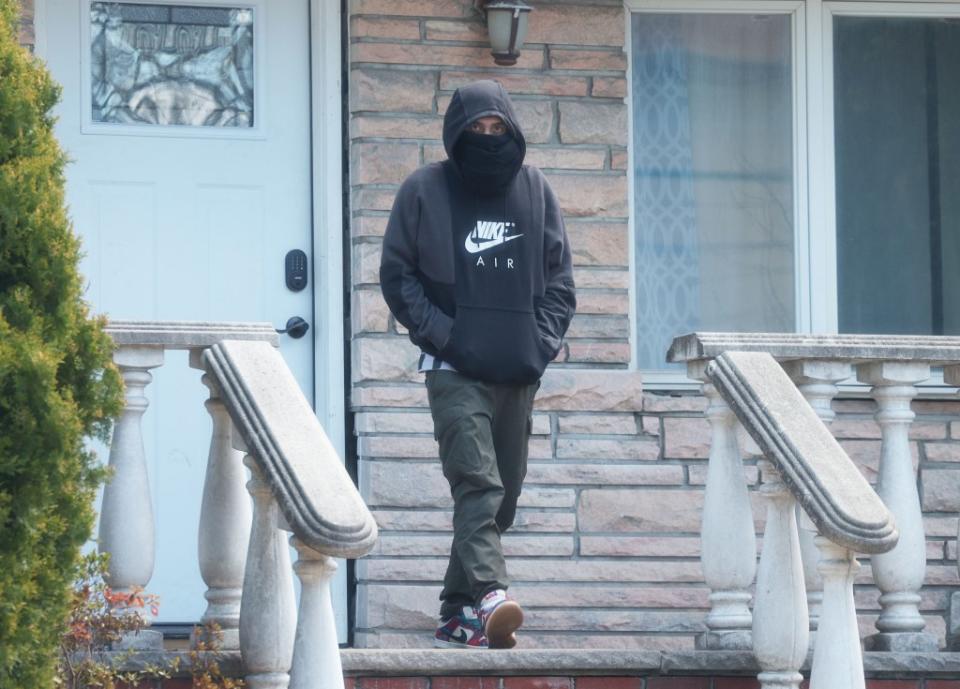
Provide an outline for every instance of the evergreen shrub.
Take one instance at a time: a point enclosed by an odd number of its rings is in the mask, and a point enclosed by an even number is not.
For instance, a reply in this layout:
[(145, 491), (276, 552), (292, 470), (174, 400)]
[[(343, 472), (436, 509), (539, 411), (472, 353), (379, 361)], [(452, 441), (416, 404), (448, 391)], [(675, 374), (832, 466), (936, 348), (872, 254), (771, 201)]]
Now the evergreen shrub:
[(111, 360), (112, 343), (82, 299), (82, 283), (78, 272), (79, 248), (64, 207), (64, 155), (54, 138), (52, 111), (60, 92), (42, 65), (18, 44), (17, 29), (20, 9), (16, 0), (0, 0), (0, 688), (47, 689), (53, 686), (59, 640), (67, 617), (72, 582), (78, 574), (79, 549), (92, 533), (94, 492), (105, 474), (85, 445), (86, 437), (107, 437), (110, 421), (120, 410), (121, 382)]

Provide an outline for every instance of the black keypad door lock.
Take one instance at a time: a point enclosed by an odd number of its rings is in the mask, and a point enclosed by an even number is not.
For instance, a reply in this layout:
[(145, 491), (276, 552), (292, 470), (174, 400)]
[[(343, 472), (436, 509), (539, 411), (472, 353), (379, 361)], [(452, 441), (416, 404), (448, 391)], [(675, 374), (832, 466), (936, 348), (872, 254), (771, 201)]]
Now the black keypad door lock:
[(291, 291), (298, 292), (305, 288), (308, 280), (307, 269), (308, 262), (306, 253), (300, 249), (295, 249), (288, 252), (285, 257), (285, 279), (286, 285)]
[(277, 334), (286, 334), (295, 339), (301, 338), (306, 334), (309, 329), (309, 324), (302, 318), (298, 316), (294, 316), (287, 321), (284, 329), (276, 329)]

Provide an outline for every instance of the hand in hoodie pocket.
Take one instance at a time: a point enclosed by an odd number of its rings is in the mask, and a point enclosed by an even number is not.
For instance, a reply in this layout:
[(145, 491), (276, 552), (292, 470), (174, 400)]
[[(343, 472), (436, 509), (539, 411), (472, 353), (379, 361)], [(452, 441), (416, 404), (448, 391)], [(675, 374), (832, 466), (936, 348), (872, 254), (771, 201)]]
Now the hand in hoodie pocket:
[(450, 338), (439, 354), (442, 359), (449, 362), (460, 372), (471, 377), (495, 383), (527, 384), (537, 381), (553, 356), (542, 343), (534, 314), (530, 311), (459, 305)]

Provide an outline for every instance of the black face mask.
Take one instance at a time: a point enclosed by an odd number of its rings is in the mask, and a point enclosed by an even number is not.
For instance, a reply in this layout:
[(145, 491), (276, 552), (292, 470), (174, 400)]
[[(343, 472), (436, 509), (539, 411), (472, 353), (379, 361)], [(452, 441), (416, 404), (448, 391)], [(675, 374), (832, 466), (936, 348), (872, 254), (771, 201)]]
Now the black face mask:
[(503, 190), (512, 180), (521, 167), (523, 159), (520, 145), (511, 134), (495, 135), (486, 135), (468, 131), (463, 131), (455, 145), (453, 153), (460, 172), (466, 183), (480, 194), (492, 193)]

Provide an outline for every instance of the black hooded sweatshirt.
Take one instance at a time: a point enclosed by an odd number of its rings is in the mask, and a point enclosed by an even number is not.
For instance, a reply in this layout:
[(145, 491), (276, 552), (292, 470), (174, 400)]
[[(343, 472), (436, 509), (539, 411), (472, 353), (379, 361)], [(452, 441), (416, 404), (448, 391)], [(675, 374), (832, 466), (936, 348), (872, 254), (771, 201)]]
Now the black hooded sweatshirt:
[[(490, 383), (530, 383), (539, 379), (547, 365), (557, 354), (576, 307), (570, 248), (557, 199), (539, 169), (522, 164), (526, 144), (507, 93), (496, 81), (477, 81), (455, 91), (444, 118), (443, 141), (449, 160), (422, 167), (409, 176), (398, 191), (385, 233), (380, 272), (381, 290), (396, 319), (408, 329), (411, 342), (452, 365), (462, 374)], [(520, 148), (513, 177), (500, 189), (475, 188), (467, 182), (457, 161), (457, 141), (473, 121), (492, 114), (501, 117)]]

